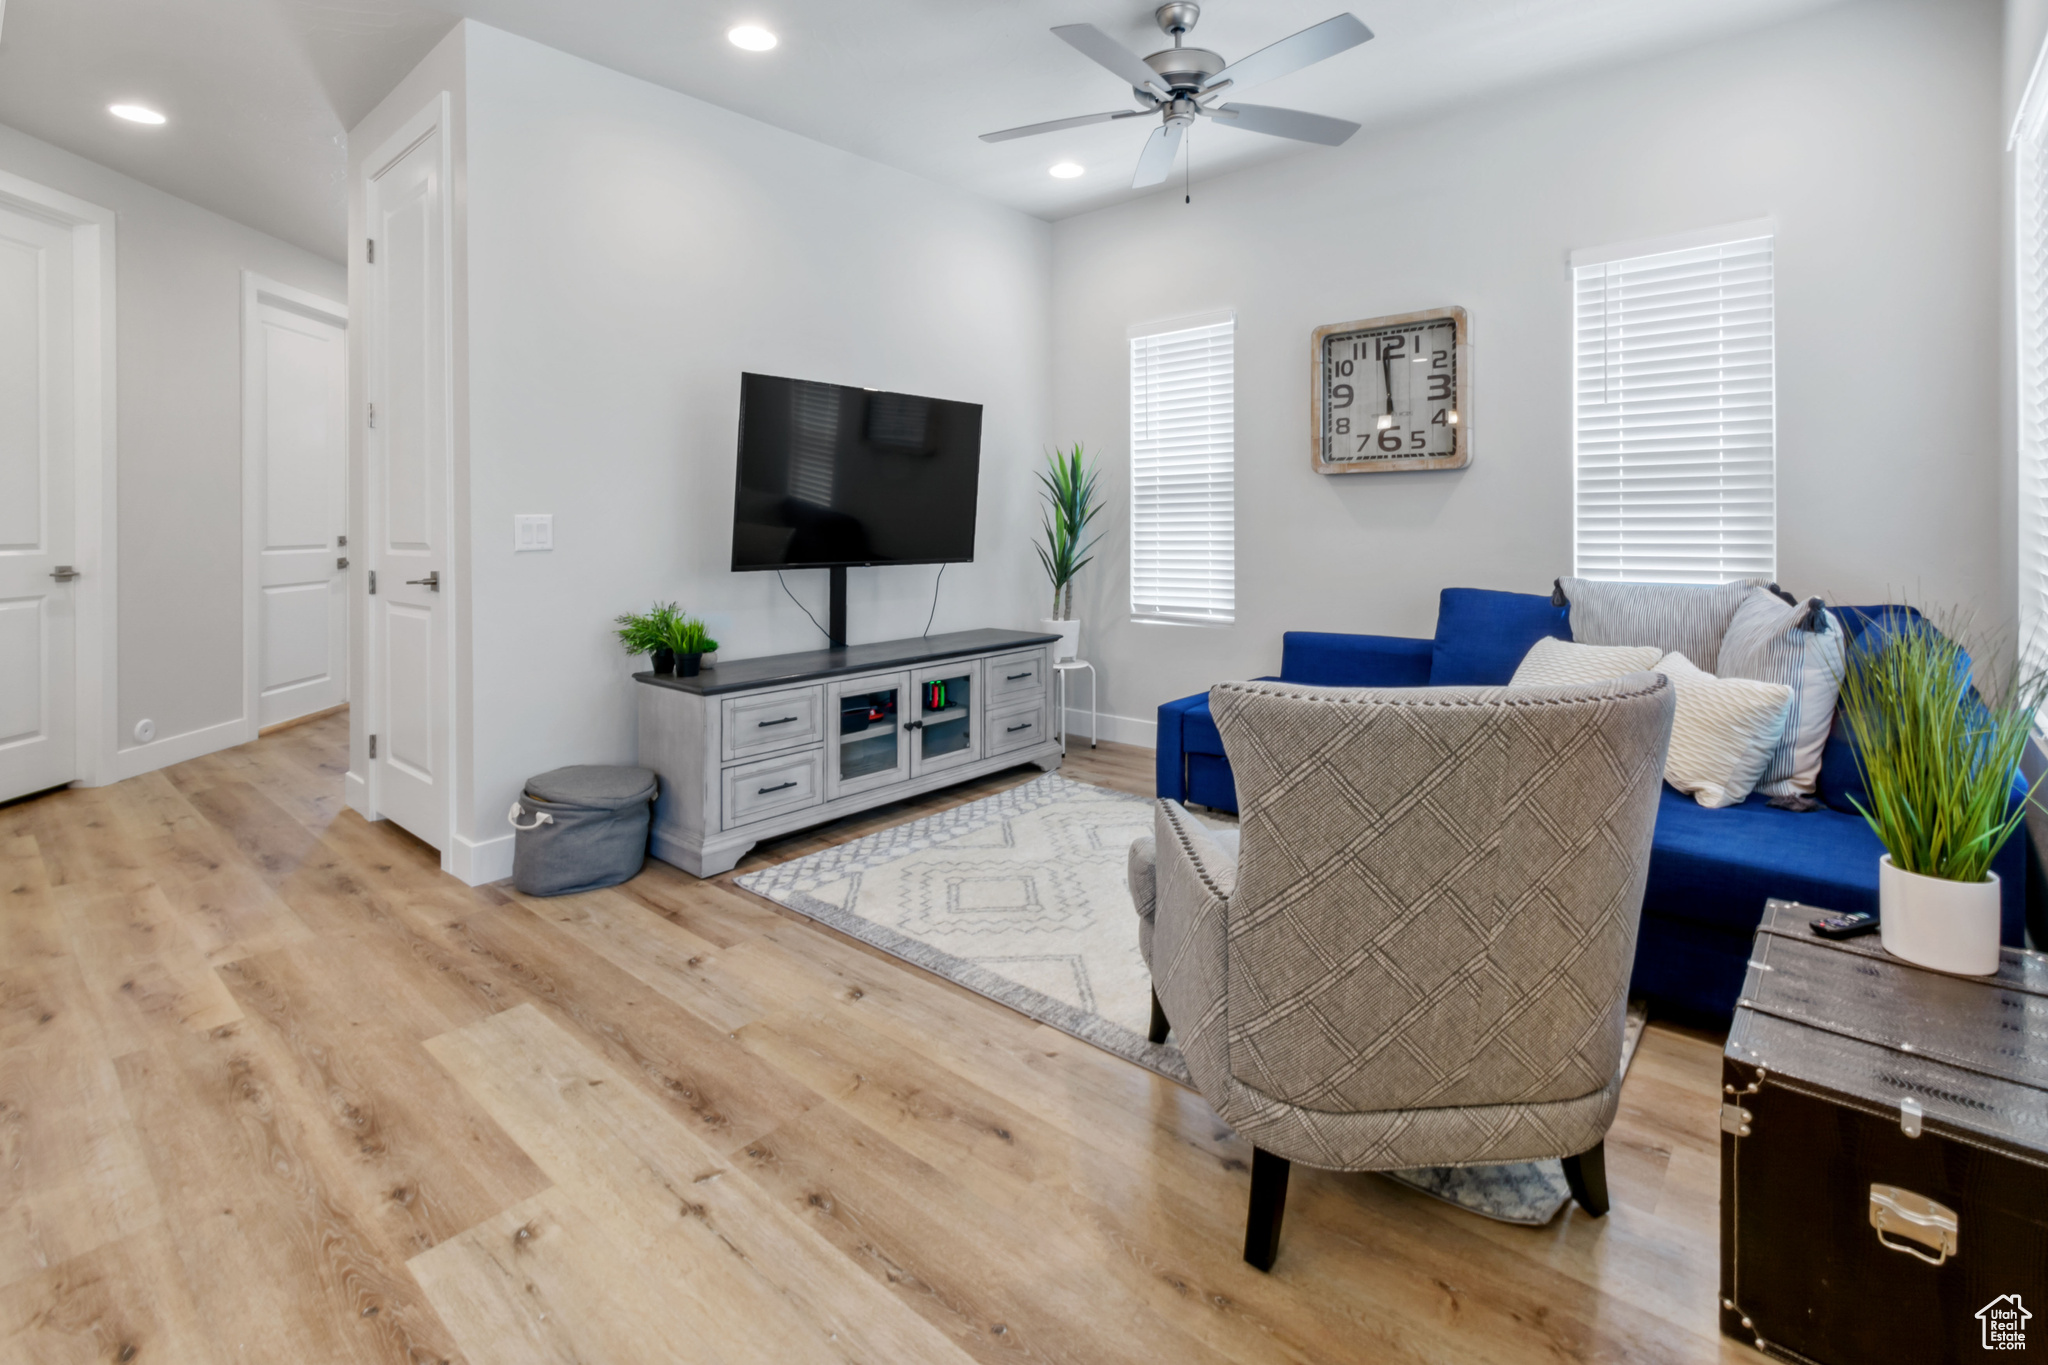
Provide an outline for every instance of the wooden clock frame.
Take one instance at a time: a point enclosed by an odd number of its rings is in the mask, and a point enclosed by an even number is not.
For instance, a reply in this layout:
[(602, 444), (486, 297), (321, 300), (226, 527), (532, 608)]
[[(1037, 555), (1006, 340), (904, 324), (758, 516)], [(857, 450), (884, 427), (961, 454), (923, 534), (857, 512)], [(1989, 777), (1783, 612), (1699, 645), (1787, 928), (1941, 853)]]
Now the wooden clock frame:
[[(1321, 326), (1313, 330), (1311, 345), (1311, 456), (1314, 469), (1321, 474), (1352, 474), (1461, 469), (1471, 463), (1470, 349), (1467, 312), (1460, 305)], [(1325, 459), (1323, 383), (1324, 345), (1329, 337), (1358, 331), (1391, 329), (1450, 318), (1455, 323), (1453, 409), (1458, 417), (1453, 429), (1453, 448), (1451, 453), (1353, 461), (1330, 461)]]

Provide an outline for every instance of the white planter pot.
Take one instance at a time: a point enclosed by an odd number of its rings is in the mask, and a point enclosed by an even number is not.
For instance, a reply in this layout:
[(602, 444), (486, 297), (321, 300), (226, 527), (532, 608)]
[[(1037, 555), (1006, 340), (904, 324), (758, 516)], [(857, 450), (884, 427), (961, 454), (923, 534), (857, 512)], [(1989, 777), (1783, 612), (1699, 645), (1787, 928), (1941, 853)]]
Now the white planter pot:
[(1908, 962), (1953, 974), (1993, 975), (2000, 967), (2001, 881), (1994, 872), (1982, 883), (1962, 883), (1897, 869), (1888, 854), (1880, 858), (1879, 910), (1882, 944), (1886, 951)]
[(1077, 620), (1042, 619), (1041, 626), (1046, 633), (1058, 633), (1061, 638), (1054, 648), (1056, 663), (1078, 657), (1078, 643), (1081, 623)]

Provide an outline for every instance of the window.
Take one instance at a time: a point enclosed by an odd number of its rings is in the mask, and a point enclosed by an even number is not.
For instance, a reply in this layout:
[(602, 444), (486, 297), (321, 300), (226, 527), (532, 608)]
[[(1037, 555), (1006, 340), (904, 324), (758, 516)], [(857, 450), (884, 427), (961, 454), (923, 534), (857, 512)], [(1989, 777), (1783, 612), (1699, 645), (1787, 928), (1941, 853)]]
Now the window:
[(1234, 618), (1234, 316), (1226, 314), (1133, 330), (1131, 338), (1131, 607), (1134, 619), (1228, 625)]
[(1747, 577), (1775, 577), (1773, 237), (1770, 223), (1755, 223), (1643, 247), (1574, 253), (1574, 383), (1575, 573), (1584, 578), (1713, 584)]
[(2048, 670), (2048, 86), (2037, 73), (2027, 90), (2011, 142), (2015, 152), (2018, 364), (2018, 500), (2019, 621), (2023, 671)]

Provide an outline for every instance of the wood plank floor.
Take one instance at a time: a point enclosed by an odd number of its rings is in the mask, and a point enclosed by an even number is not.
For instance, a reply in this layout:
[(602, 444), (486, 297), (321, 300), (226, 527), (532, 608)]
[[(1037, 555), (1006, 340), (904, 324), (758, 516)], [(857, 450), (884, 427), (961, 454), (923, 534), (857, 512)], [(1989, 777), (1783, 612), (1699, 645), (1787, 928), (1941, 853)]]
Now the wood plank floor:
[[(1541, 1231), (1486, 1223), (1379, 1178), (1296, 1169), (1279, 1261), (1269, 1277), (1239, 1261), (1250, 1152), (1196, 1095), (733, 888), (657, 864), (622, 888), (543, 902), (442, 877), (431, 849), (344, 809), (345, 714), (105, 789), (64, 791), (0, 809), (0, 1362), (587, 1362), (1339, 1362), (1709, 1361), (1751, 1357), (1715, 1334), (1718, 1040), (1652, 1024), (1608, 1144), (1615, 1210), (1604, 1222), (1570, 1211)], [(741, 872), (1028, 780), (1028, 769), (775, 842), (742, 863)], [(1068, 776), (1147, 794), (1150, 752), (1109, 746), (1070, 757)]]

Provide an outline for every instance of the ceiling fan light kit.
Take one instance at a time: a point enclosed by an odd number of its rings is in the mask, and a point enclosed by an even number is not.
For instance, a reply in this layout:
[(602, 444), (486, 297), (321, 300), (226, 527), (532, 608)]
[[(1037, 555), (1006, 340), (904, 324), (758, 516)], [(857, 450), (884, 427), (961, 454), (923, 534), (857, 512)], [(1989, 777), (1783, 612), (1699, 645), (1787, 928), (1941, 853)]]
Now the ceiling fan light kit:
[(1164, 182), (1186, 133), (1197, 117), (1209, 117), (1250, 132), (1331, 146), (1345, 142), (1361, 125), (1327, 116), (1266, 106), (1216, 103), (1225, 90), (1283, 76), (1369, 41), (1373, 33), (1351, 13), (1340, 14), (1231, 63), (1209, 49), (1186, 46), (1184, 40), (1200, 17), (1200, 6), (1191, 0), (1172, 0), (1155, 10), (1155, 21), (1174, 46), (1140, 58), (1091, 24), (1063, 25), (1051, 32), (1130, 85), (1140, 107), (1038, 123), (981, 135), (984, 141), (995, 142), (1153, 114), (1161, 119), (1142, 149), (1132, 186), (1139, 189)]

